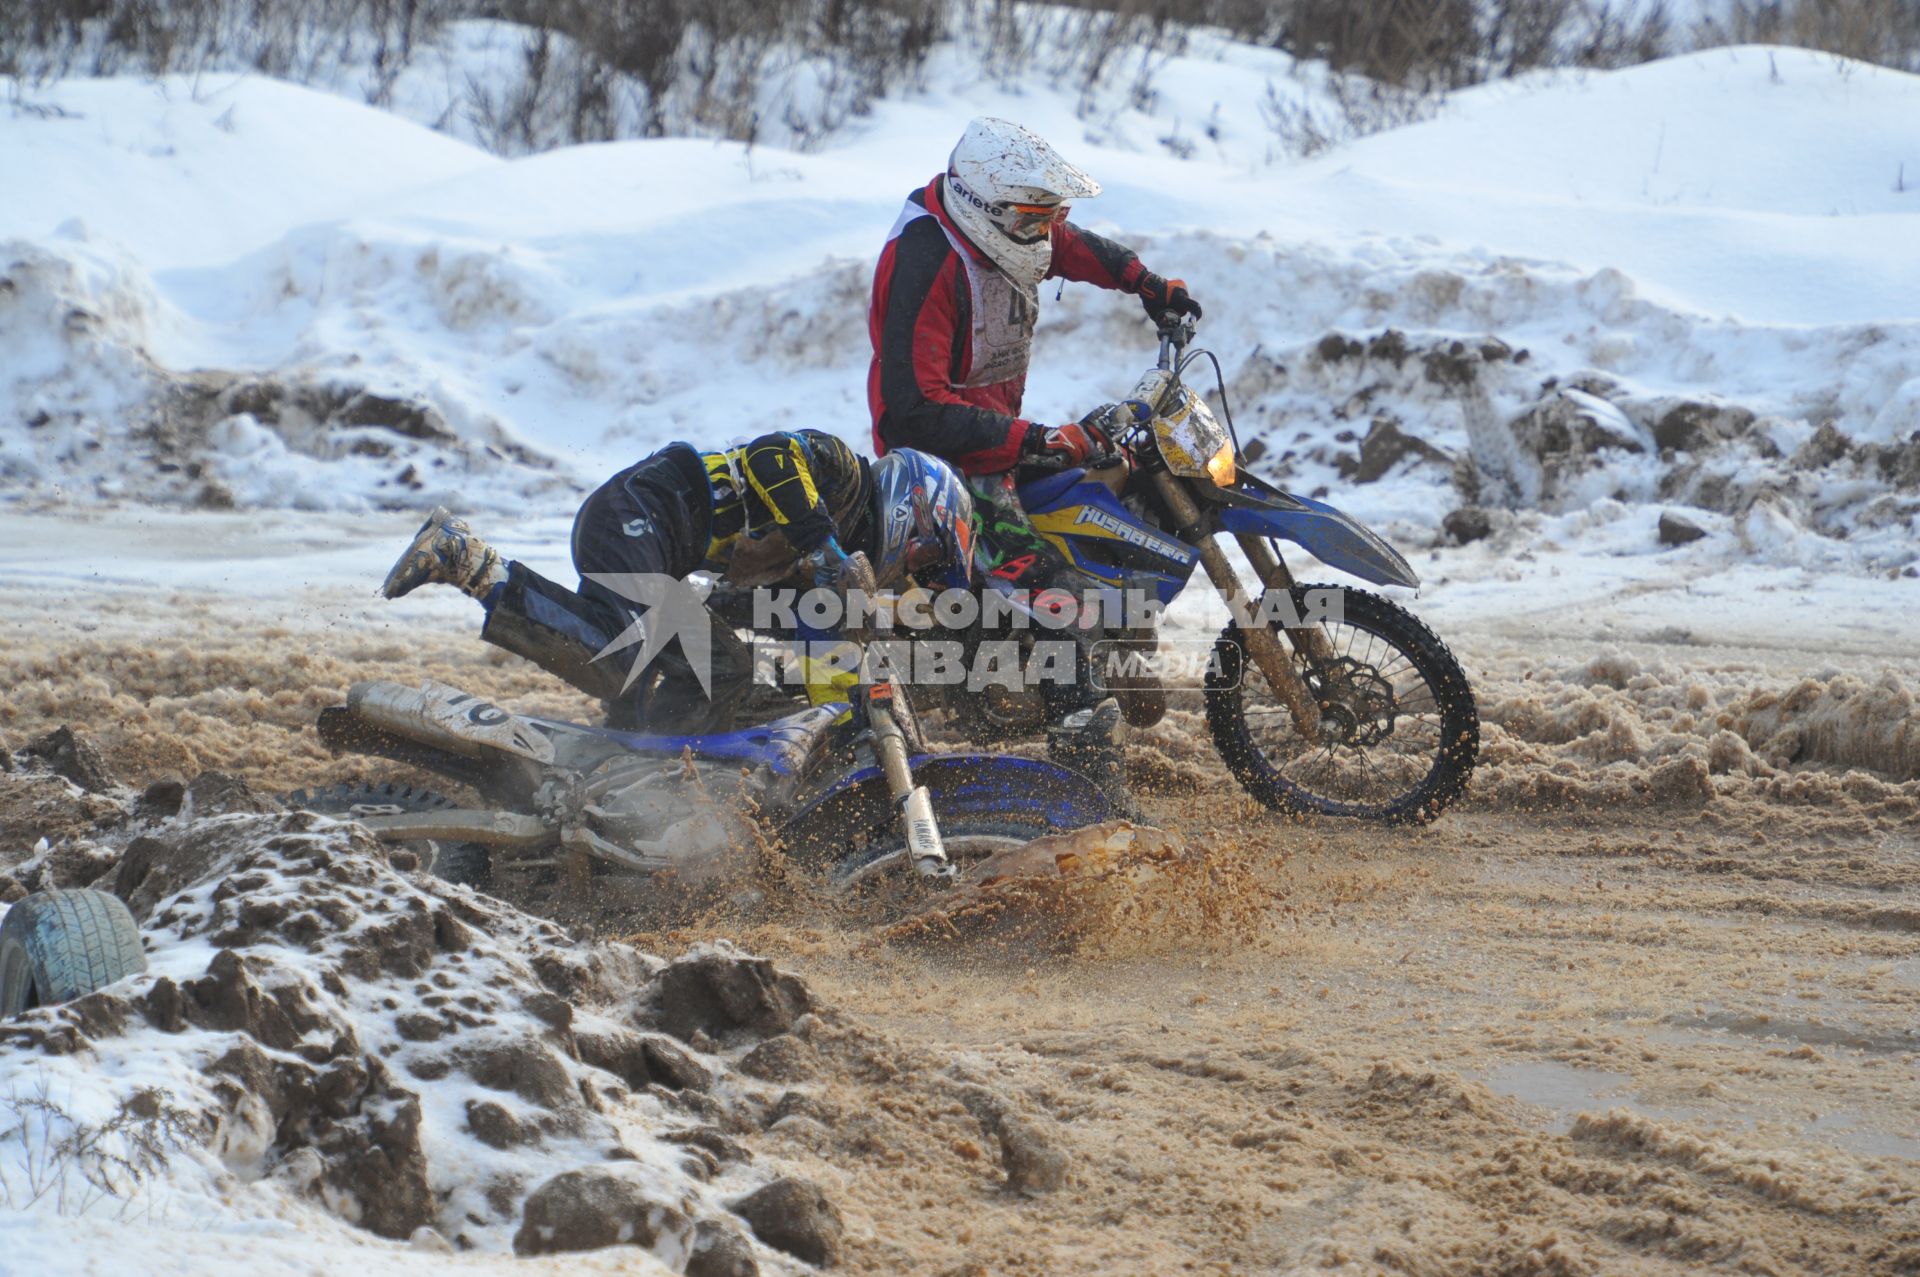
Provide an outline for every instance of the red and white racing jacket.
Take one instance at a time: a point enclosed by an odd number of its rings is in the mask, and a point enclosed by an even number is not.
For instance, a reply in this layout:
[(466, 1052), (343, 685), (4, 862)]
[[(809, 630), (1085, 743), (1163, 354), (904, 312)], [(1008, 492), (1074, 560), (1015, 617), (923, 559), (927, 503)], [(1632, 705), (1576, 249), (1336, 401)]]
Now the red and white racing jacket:
[[(942, 205), (943, 174), (909, 197), (878, 261), (868, 315), (873, 354), (867, 386), (876, 454), (907, 446), (943, 458), (967, 474), (993, 474), (1013, 468), (1030, 424), (1020, 413), (1038, 305), (1038, 285), (1018, 283), (994, 265), (956, 226)], [(1060, 278), (1135, 293), (1148, 272), (1130, 249), (1067, 222), (1054, 226), (1048, 278)]]

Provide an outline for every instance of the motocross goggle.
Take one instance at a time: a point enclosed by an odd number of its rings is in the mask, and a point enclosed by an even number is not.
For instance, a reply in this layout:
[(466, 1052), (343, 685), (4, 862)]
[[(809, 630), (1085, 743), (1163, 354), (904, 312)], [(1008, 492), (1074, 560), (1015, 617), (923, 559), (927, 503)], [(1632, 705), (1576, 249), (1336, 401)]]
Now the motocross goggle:
[(1051, 203), (1006, 203), (995, 206), (995, 219), (1009, 237), (1018, 242), (1035, 242), (1049, 233), (1053, 225), (1066, 219), (1071, 207), (1063, 202)]

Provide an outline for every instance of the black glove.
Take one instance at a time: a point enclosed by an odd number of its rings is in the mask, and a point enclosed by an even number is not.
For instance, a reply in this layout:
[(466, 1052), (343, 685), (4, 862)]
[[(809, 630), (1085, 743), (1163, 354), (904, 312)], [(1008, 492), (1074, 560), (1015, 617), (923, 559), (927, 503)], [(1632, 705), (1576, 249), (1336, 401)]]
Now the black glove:
[(1202, 317), (1202, 307), (1189, 293), (1183, 280), (1166, 278), (1150, 272), (1141, 278), (1138, 294), (1149, 317), (1158, 325), (1169, 315), (1191, 315), (1195, 320)]

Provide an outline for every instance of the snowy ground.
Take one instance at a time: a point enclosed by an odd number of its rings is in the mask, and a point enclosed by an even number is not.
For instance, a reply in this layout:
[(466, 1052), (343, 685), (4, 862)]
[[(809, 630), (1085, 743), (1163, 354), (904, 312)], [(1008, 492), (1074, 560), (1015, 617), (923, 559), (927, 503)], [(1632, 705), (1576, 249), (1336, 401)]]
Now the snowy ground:
[[(119, 501), (341, 509), (416, 508), (440, 499), (505, 513), (557, 514), (606, 470), (674, 436), (715, 443), (771, 426), (822, 426), (864, 440), (865, 290), (870, 263), (903, 195), (938, 168), (957, 124), (976, 112), (1013, 115), (1054, 137), (1108, 186), (1077, 216), (1195, 284), (1246, 435), (1269, 446), (1267, 468), (1302, 489), (1341, 485), (1343, 501), (1417, 544), (1462, 497), (1449, 465), (1404, 461), (1372, 485), (1340, 483), (1361, 439), (1383, 418), (1474, 468), (1480, 502), (1552, 515), (1526, 539), (1552, 538), (1598, 497), (1695, 508), (1729, 554), (1811, 567), (1901, 569), (1915, 558), (1911, 462), (1806, 449), (1827, 424), (1853, 449), (1901, 449), (1920, 426), (1920, 329), (1907, 316), (1919, 261), (1904, 170), (1920, 171), (1920, 78), (1787, 50), (1721, 50), (1607, 75), (1542, 77), (1457, 94), (1441, 118), (1375, 136), (1303, 165), (1266, 166), (1250, 147), (1248, 103), (1281, 69), (1231, 45), (1169, 64), (1155, 110), (1187, 118), (1211, 95), (1226, 104), (1219, 143), (1181, 161), (1150, 136), (1171, 121), (1132, 113), (1085, 126), (1067, 96), (965, 83), (956, 55), (936, 64), (925, 92), (885, 104), (827, 149), (804, 155), (677, 139), (580, 147), (507, 163), (391, 116), (299, 88), (247, 79), (57, 83), (30, 96), (47, 111), (0, 120), (0, 176), (27, 195), (0, 211), (8, 249), (0, 470), (16, 503), (60, 507)], [(1046, 309), (1028, 407), (1041, 420), (1075, 416), (1127, 387), (1152, 352), (1136, 305), (1077, 285)], [(1515, 425), (1571, 385), (1621, 409), (1597, 453), (1562, 465)], [(1675, 406), (1691, 402), (1748, 414), (1707, 438), (1656, 429)], [(1321, 346), (1332, 333), (1368, 342), (1392, 328), (1405, 340), (1344, 357)], [(1512, 350), (1436, 369), (1428, 357), (1492, 339)], [(1646, 535), (1609, 549), (1654, 550)]]

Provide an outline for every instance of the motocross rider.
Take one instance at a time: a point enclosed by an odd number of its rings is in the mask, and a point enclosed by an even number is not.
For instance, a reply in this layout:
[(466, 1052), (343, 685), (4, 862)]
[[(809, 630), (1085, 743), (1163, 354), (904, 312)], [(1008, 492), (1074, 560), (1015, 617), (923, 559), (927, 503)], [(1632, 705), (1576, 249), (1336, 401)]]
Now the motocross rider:
[[(435, 508), (386, 577), (381, 593), (394, 599), (428, 583), (451, 584), (483, 603), (487, 614), (481, 636), (608, 703), (610, 724), (672, 734), (727, 731), (752, 684), (754, 658), (730, 624), (708, 611), (711, 692), (703, 691), (677, 638), (653, 659), (662, 676), (627, 687), (626, 661), (599, 659), (639, 612), (633, 601), (589, 577), (609, 573), (646, 573), (681, 579), (702, 568), (741, 588), (794, 580), (839, 592), (898, 587), (911, 577), (920, 584), (965, 588), (971, 565), (971, 499), (965, 485), (945, 463), (917, 451), (903, 449), (871, 464), (824, 431), (769, 433), (744, 445), (707, 453), (677, 441), (612, 476), (582, 503), (574, 523), (570, 550), (581, 584), (573, 591), (503, 556), (445, 508)], [(843, 670), (809, 664), (806, 685), (813, 704), (843, 699), (851, 677)], [(832, 636), (802, 627), (800, 638), (818, 641)]]
[[(968, 476), (985, 531), (999, 555), (994, 572), (1030, 589), (1063, 588), (1076, 595), (1092, 584), (1035, 532), (1018, 499), (1016, 482), (1043, 470), (1076, 466), (1111, 449), (1105, 426), (1122, 413), (1144, 421), (1151, 410), (1136, 402), (1103, 406), (1080, 421), (1048, 426), (1020, 416), (1042, 279), (1061, 278), (1134, 294), (1157, 323), (1165, 316), (1202, 314), (1183, 281), (1154, 274), (1128, 248), (1066, 221), (1070, 201), (1097, 195), (1102, 187), (1027, 128), (983, 117), (969, 122), (944, 171), (909, 196), (881, 254), (874, 277), (868, 317), (872, 348), (868, 390), (876, 453), (911, 447), (945, 458)], [(1046, 685), (1053, 750), (1127, 803), (1117, 741), (1118, 706), (1095, 701), (1086, 680)]]

